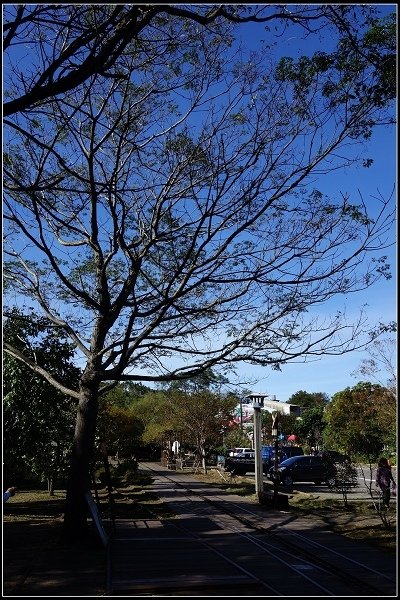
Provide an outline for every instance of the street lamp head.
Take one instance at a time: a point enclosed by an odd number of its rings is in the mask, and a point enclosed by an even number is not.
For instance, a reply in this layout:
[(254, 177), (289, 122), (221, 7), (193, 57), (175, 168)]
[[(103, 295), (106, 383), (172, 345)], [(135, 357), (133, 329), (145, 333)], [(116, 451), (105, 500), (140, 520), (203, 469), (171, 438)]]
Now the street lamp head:
[(262, 408), (264, 405), (264, 401), (268, 396), (267, 394), (263, 393), (252, 393), (247, 396), (253, 403), (253, 408), (257, 409), (258, 408)]

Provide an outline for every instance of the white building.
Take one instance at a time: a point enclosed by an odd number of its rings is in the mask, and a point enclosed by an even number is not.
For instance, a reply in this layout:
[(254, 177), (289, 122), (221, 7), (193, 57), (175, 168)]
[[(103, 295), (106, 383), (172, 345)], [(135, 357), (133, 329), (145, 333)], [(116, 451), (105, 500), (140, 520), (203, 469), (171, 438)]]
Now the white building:
[[(297, 417), (301, 415), (302, 408), (299, 406), (281, 402), (276, 400), (276, 396), (272, 396), (271, 399), (265, 399), (263, 408), (261, 410), (267, 411), (271, 413), (276, 411), (284, 415), (293, 415)], [(243, 398), (240, 403), (236, 406), (234, 416), (234, 421), (238, 423), (245, 424), (253, 421), (254, 410), (251, 398)]]

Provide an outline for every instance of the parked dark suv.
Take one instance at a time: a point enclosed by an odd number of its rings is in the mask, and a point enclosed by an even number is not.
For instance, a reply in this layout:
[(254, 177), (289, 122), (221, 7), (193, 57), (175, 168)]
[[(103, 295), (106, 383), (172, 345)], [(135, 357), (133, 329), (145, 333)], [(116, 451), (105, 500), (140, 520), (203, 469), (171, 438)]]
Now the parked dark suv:
[[(318, 485), (324, 482), (331, 486), (335, 484), (335, 468), (333, 464), (324, 460), (321, 456), (307, 455), (295, 456), (281, 462), (277, 470), (279, 483), (289, 487), (295, 482), (313, 482)], [(273, 466), (268, 470), (268, 478), (274, 480), (275, 471)]]

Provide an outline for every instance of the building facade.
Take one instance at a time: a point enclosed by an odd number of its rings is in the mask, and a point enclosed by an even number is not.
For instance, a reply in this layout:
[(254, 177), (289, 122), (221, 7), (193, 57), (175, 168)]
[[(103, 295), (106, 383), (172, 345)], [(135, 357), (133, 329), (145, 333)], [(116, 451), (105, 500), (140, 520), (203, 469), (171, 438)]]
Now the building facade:
[[(299, 406), (281, 402), (276, 400), (276, 396), (272, 396), (271, 399), (265, 399), (263, 408), (260, 410), (271, 412), (278, 412), (284, 415), (293, 415), (297, 417), (301, 416), (302, 408)], [(243, 398), (239, 404), (235, 407), (234, 421), (241, 424), (252, 423), (254, 411), (253, 405), (251, 399), (247, 398)]]

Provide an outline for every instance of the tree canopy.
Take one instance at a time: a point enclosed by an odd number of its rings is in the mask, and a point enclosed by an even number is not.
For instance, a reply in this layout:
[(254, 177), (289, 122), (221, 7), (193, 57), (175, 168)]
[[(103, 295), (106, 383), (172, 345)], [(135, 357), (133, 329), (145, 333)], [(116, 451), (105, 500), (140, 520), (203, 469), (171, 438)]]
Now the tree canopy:
[[(119, 67), (120, 59), (130, 50), (133, 39), (142, 44), (148, 30), (154, 35), (169, 22), (177, 18), (184, 23), (193, 23), (222, 33), (226, 22), (237, 24), (249, 22), (266, 23), (267, 32), (270, 23), (280, 27), (279, 36), (290, 23), (308, 35), (330, 27), (342, 35), (341, 53), (354, 54), (368, 61), (373, 69), (379, 72), (376, 94), (381, 95), (382, 88), (390, 87), (395, 97), (395, 23), (394, 18), (385, 22), (376, 18), (374, 6), (360, 6), (355, 9), (350, 5), (292, 5), (289, 10), (286, 5), (261, 6), (231, 5), (136, 5), (22, 5), (5, 5), (3, 19), (3, 48), (7, 57), (5, 101), (3, 105), (3, 114), (7, 116), (42, 105), (50, 100), (83, 84), (94, 75), (98, 74), (106, 78), (116, 76), (115, 67)], [(20, 69), (20, 57), (14, 61), (15, 49), (22, 44), (28, 44), (38, 61), (29, 60), (29, 72)], [(367, 31), (358, 27), (361, 14), (368, 27)], [(124, 77), (124, 72), (117, 71), (118, 77)]]
[(322, 392), (314, 392), (310, 393), (303, 390), (299, 390), (290, 397), (287, 403), (307, 408), (324, 407), (329, 401), (328, 395)]
[(325, 427), (324, 432), (324, 440), (328, 447), (336, 448), (354, 456), (368, 457), (372, 463), (383, 453), (385, 446), (392, 451), (396, 448), (396, 398), (390, 390), (379, 385), (368, 382), (359, 382), (356, 386), (349, 388), (335, 394), (324, 412)]
[[(48, 480), (50, 485), (58, 476), (66, 477), (66, 470), (72, 441), (76, 409), (76, 402), (53, 387), (23, 363), (5, 354), (3, 364), (3, 411), (4, 475), (8, 481), (20, 482), (33, 477), (42, 480)], [(73, 347), (65, 338), (62, 332), (50, 326), (49, 322), (41, 318), (36, 326), (14, 310), (12, 319), (6, 319), (3, 328), (4, 336), (18, 348), (39, 361), (44, 367), (57, 374), (65, 384), (71, 387), (78, 386), (80, 371), (73, 363)]]
[(150, 392), (132, 406), (133, 414), (143, 423), (143, 440), (147, 442), (161, 442), (167, 434), (173, 434), (186, 443), (196, 448), (197, 455), (202, 462), (204, 471), (206, 471), (206, 450), (211, 445), (218, 445), (222, 436), (222, 430), (232, 418), (232, 412), (238, 400), (231, 395), (214, 393), (206, 386), (199, 388), (196, 380), (193, 387), (188, 389), (180, 389), (173, 385), (163, 391)]
[[(310, 60), (270, 62), (263, 55), (238, 62), (233, 40), (176, 17), (161, 22), (156, 39), (153, 28), (143, 29), (141, 44), (133, 43), (119, 59), (113, 78), (95, 74), (86, 83), (15, 119), (6, 119), (5, 169), (5, 282), (20, 294), (37, 302), (39, 309), (69, 334), (83, 360), (95, 358), (98, 381), (133, 380), (165, 381), (188, 378), (216, 365), (227, 366), (244, 361), (276, 368), (298, 357), (338, 354), (363, 345), (369, 340), (364, 319), (347, 323), (343, 314), (337, 312), (323, 321), (310, 308), (335, 297), (362, 290), (383, 276), (390, 277), (385, 255), (376, 257), (376, 248), (385, 248), (391, 220), (391, 199), (374, 198), (374, 217), (369, 216), (369, 200), (358, 202), (342, 193), (328, 197), (310, 184), (311, 176), (353, 163), (354, 157), (345, 149), (359, 138), (368, 138), (374, 125), (387, 122), (392, 91), (383, 88), (378, 99), (373, 92), (381, 76), (361, 52), (356, 61), (351, 53), (325, 60), (319, 55)], [(178, 367), (168, 368), (171, 356)]]

